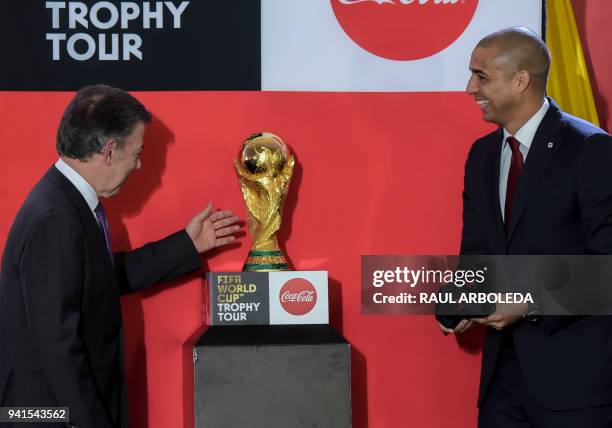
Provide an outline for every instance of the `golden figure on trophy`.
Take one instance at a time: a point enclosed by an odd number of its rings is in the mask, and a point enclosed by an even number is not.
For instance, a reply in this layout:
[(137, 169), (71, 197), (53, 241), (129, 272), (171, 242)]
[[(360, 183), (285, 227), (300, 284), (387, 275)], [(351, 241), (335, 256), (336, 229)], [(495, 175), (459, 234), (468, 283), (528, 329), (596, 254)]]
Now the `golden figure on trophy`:
[(248, 227), (253, 239), (252, 246), (247, 259), (243, 267), (243, 271), (275, 271), (290, 270), (282, 251), (278, 245), (277, 234), (281, 226), (282, 214), (282, 208), (293, 172), (295, 161), (285, 143), (276, 135), (269, 133), (259, 133), (248, 138), (244, 143), (241, 150), (239, 159), (234, 159), (234, 165), (240, 186), (248, 211)]

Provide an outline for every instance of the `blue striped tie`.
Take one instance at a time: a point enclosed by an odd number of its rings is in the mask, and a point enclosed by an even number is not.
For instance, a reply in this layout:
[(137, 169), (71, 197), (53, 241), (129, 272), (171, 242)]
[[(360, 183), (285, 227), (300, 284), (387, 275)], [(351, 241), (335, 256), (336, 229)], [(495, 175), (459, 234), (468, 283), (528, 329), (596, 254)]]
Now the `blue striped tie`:
[(113, 260), (113, 256), (111, 240), (109, 225), (106, 217), (104, 209), (101, 203), (99, 203), (94, 211), (105, 240), (106, 246), (112, 263)]

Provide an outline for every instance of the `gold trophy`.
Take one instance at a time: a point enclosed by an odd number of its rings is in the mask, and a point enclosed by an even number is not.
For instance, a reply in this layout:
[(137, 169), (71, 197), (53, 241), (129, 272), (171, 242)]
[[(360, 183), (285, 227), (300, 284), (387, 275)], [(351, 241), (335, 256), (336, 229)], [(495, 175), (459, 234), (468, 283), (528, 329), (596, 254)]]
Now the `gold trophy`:
[(253, 239), (252, 246), (242, 271), (277, 271), (290, 270), (282, 251), (278, 245), (277, 234), (280, 228), (282, 217), (282, 208), (293, 172), (295, 160), (285, 143), (276, 135), (269, 133), (259, 133), (248, 138), (244, 143), (240, 152), (239, 159), (234, 159), (234, 165), (240, 186), (248, 211), (248, 227)]

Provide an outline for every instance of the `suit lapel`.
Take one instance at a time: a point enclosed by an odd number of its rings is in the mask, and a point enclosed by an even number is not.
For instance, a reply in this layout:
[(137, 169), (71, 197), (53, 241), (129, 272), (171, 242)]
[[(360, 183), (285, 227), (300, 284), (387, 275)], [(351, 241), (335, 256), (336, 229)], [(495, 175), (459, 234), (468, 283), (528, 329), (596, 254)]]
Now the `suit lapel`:
[(500, 166), (501, 152), (503, 137), (503, 131), (501, 127), (494, 137), (495, 141), (488, 145), (489, 149), (485, 166), (485, 176), (487, 205), (490, 213), (489, 218), (493, 219), (497, 242), (503, 243), (505, 240), (505, 235), (499, 197), (499, 186)]
[(551, 161), (556, 153), (562, 140), (559, 134), (564, 125), (558, 106), (549, 98), (550, 106), (539, 127), (535, 135), (526, 160), (524, 166), (523, 171), (519, 179), (518, 186), (512, 206), (511, 223), (510, 229), (507, 240), (507, 246), (513, 236), (522, 217), (533, 193), (541, 179), (545, 174)]
[[(110, 272), (115, 272), (108, 253), (103, 233), (97, 223), (92, 212), (81, 194), (68, 179), (53, 166), (52, 166), (45, 176), (63, 190), (79, 213), (80, 218), (87, 236), (88, 236), (100, 260), (107, 264), (107, 267)], [(111, 275), (113, 282), (116, 282), (115, 274)]]

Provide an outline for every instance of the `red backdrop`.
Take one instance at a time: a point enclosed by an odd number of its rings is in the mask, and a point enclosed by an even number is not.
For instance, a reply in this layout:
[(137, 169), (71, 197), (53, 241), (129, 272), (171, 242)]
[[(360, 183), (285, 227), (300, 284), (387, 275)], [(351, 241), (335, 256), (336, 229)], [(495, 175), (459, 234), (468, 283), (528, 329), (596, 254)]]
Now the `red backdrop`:
[(606, 30), (612, 19), (612, 6), (608, 0), (572, 0), (573, 7), (578, 28), (583, 44), (583, 48), (589, 69), (592, 85), (601, 125), (605, 129), (609, 131), (612, 124), (612, 82), (610, 78), (612, 70), (612, 58), (609, 53), (612, 45), (612, 32)]

